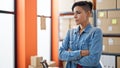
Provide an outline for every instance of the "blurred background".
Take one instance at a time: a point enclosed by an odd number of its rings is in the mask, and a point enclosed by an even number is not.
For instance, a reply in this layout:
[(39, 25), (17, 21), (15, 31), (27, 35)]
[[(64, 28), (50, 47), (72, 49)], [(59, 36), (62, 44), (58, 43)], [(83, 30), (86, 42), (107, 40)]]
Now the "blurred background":
[(65, 62), (59, 60), (58, 57), (58, 51), (59, 47), (64, 39), (66, 35), (67, 30), (71, 29), (76, 27), (75, 22), (73, 17), (73, 13), (71, 9), (73, 3), (79, 1), (90, 1), (94, 4), (93, 8), (92, 15), (89, 20), (92, 25), (92, 26), (97, 27), (102, 29), (103, 35), (103, 52), (101, 57), (101, 61), (103, 68), (120, 68), (120, 17), (120, 0), (0, 0), (0, 68), (42, 68), (41, 62), (44, 60), (47, 60), (47, 64), (51, 67), (65, 68)]

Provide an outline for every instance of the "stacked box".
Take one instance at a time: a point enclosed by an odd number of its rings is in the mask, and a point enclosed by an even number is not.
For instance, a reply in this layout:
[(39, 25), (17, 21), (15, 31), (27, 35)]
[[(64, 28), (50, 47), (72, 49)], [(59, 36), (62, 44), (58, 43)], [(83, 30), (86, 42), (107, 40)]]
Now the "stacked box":
[(96, 17), (101, 18), (107, 18), (108, 16), (108, 12), (106, 11), (98, 11), (97, 15), (99, 15)]
[(109, 51), (108, 41), (106, 37), (104, 37), (103, 40), (103, 52), (104, 52), (108, 53)]
[(120, 68), (120, 56), (118, 56), (117, 59), (117, 68)]
[(39, 56), (31, 56), (31, 66), (30, 64), (28, 68), (43, 68), (42, 64), (40, 63), (43, 59), (43, 57)]
[(117, 8), (120, 9), (120, 0), (117, 0)]
[(35, 67), (36, 66), (29, 65), (29, 67), (27, 68), (43, 68), (43, 66), (39, 66)]
[[(56, 63), (53, 61), (49, 61), (51, 62), (47, 62), (49, 68), (57, 68), (59, 67), (56, 67)], [(42, 65), (37, 63), (38, 64), (33, 64), (29, 65), (29, 68), (43, 68), (43, 66)], [(33, 66), (36, 65), (38, 66)]]
[(120, 15), (120, 10), (116, 10), (112, 11), (108, 11), (108, 17), (109, 19), (108, 23), (109, 21), (112, 25), (113, 29), (113, 33), (115, 33), (119, 34), (120, 32), (119, 28), (120, 26), (120, 17), (119, 13)]
[(74, 0), (59, 0), (59, 11), (60, 13), (67, 12), (72, 12), (72, 9), (71, 8), (74, 2)]
[(105, 9), (116, 9), (116, 0), (96, 0), (96, 7), (98, 10)]
[(98, 18), (97, 21), (97, 27), (101, 29), (103, 33), (109, 32), (108, 31), (107, 27), (108, 25), (108, 24), (107, 20), (108, 22), (107, 18)]
[(112, 19), (108, 18), (110, 19), (106, 18), (98, 18), (97, 21), (97, 27), (101, 28), (103, 33), (106, 34), (120, 34), (120, 30), (119, 29), (120, 25), (119, 21), (120, 22), (119, 18), (110, 18)]
[(31, 56), (31, 65), (37, 67), (37, 66), (41, 66), (40, 60), (41, 62), (43, 59), (43, 57), (37, 56)]
[(107, 27), (110, 28), (109, 33), (112, 34), (120, 34), (120, 28), (119, 30), (120, 24), (120, 19), (118, 18), (112, 18), (110, 19), (109, 17), (108, 22), (110, 25)]
[(120, 53), (120, 41), (119, 43), (120, 38), (116, 37), (104, 37), (103, 40), (103, 52), (112, 53)]
[(108, 11), (108, 18), (120, 18), (120, 10), (114, 10), (112, 11)]

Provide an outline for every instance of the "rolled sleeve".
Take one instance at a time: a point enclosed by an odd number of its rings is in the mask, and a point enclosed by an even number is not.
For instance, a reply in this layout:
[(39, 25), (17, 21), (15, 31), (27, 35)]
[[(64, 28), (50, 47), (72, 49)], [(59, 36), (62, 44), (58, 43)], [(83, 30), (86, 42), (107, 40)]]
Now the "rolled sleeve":
[(59, 54), (59, 59), (63, 60), (64, 61), (72, 61), (80, 59), (80, 50), (72, 51), (66, 51), (61, 49), (61, 50)]
[(69, 29), (65, 38), (62, 43), (62, 45), (59, 49), (59, 59), (65, 61), (69, 61), (78, 60), (80, 57), (80, 50), (70, 51), (68, 51), (69, 47), (70, 35), (70, 31)]

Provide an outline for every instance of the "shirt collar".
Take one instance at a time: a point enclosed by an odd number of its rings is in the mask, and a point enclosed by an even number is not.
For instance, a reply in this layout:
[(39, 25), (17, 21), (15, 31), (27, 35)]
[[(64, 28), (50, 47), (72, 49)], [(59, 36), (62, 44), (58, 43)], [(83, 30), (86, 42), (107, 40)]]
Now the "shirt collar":
[[(89, 32), (90, 30), (90, 28), (92, 28), (91, 24), (88, 24), (83, 31), (84, 32)], [(75, 33), (79, 32), (80, 28), (80, 26), (78, 26), (75, 31)]]

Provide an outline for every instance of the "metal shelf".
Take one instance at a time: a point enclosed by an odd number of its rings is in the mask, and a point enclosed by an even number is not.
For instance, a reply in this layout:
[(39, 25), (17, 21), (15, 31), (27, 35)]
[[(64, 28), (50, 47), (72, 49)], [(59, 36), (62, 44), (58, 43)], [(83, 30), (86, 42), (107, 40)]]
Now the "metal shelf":
[(103, 37), (120, 37), (120, 34), (103, 34)]
[(65, 16), (74, 15), (74, 13), (72, 12), (63, 12), (65, 13), (60, 13), (60, 16)]
[(11, 14), (15, 14), (15, 12), (9, 11), (0, 10), (0, 13), (4, 13)]
[(120, 56), (120, 53), (111, 53), (103, 52), (102, 55), (109, 55)]
[(120, 10), (120, 8), (118, 9), (99, 9), (96, 11), (109, 11)]

